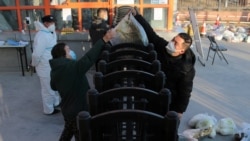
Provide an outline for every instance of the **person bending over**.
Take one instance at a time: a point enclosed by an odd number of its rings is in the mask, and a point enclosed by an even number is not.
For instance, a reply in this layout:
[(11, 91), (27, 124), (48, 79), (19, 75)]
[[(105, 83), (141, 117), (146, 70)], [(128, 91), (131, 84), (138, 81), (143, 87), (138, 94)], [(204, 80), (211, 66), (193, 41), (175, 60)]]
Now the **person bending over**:
[(51, 52), (53, 58), (49, 61), (51, 68), (51, 79), (50, 83), (53, 90), (57, 90), (61, 97), (61, 103), (60, 105), (63, 117), (65, 122), (64, 129), (60, 137), (60, 141), (70, 141), (74, 134), (74, 136), (76, 141), (79, 141), (79, 133), (77, 129), (77, 123), (76, 118), (78, 113), (84, 110), (88, 110), (87, 102), (86, 97), (87, 92), (89, 89), (89, 84), (85, 74), (96, 61), (98, 58), (104, 44), (108, 42), (115, 34), (114, 30), (106, 32), (102, 39), (98, 40), (96, 44), (81, 58), (78, 60), (73, 60), (70, 54), (70, 48), (64, 43), (59, 43), (54, 46)]

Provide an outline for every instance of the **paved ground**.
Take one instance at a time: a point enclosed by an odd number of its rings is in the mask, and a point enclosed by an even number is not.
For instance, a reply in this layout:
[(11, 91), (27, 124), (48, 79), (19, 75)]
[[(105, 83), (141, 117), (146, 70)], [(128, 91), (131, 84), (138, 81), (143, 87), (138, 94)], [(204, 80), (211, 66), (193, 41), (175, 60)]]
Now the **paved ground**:
[[(222, 41), (218, 43), (227, 46), (229, 50), (225, 53), (226, 58), (228, 59), (229, 65), (222, 61), (216, 58), (214, 65), (211, 65), (211, 59), (206, 62), (206, 66), (204, 67), (197, 61), (196, 66), (197, 74), (194, 81), (194, 87), (190, 104), (182, 119), (179, 132), (182, 133), (184, 129), (188, 129), (187, 122), (195, 115), (201, 113), (207, 113), (210, 115), (214, 115), (218, 120), (225, 117), (232, 117), (239, 129), (242, 122), (250, 123), (250, 105), (249, 101), (250, 97), (249, 87), (250, 79), (250, 44), (242, 43), (227, 43)], [(22, 77), (20, 72), (0, 72), (0, 141), (57, 141), (63, 128), (63, 120), (61, 114), (47, 116), (42, 113), (42, 107), (39, 82), (36, 74), (32, 76), (27, 72), (25, 77)], [(213, 139), (205, 138), (201, 141), (231, 141), (233, 136), (222, 136), (218, 135)], [(206, 57), (208, 44), (207, 39), (202, 39), (202, 43)]]

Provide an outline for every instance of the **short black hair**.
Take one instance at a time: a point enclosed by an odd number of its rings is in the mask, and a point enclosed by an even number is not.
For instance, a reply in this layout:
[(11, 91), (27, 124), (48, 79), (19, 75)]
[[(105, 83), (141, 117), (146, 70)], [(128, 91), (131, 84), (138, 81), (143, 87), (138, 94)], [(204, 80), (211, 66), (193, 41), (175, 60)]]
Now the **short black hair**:
[(65, 43), (58, 43), (52, 48), (51, 52), (51, 56), (52, 54), (53, 59), (64, 57), (66, 57), (66, 51), (64, 49), (66, 45)]
[(190, 35), (186, 33), (179, 33), (178, 35), (184, 40), (184, 44), (186, 49), (188, 49), (192, 44), (192, 39)]
[(48, 22), (55, 22), (55, 18), (51, 15), (47, 15), (43, 17), (42, 16), (42, 21), (43, 23)]

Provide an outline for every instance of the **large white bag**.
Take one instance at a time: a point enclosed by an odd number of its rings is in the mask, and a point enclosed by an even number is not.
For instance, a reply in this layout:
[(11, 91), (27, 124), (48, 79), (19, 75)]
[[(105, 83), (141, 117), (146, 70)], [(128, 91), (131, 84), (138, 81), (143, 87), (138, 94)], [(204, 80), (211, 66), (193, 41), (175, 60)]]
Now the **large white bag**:
[(146, 33), (144, 29), (141, 25), (134, 17), (130, 11), (117, 25), (114, 29), (115, 29), (116, 33), (116, 37), (115, 37), (109, 41), (113, 46), (118, 44), (125, 43), (132, 43), (141, 44), (145, 46), (149, 45), (148, 44), (148, 39)]

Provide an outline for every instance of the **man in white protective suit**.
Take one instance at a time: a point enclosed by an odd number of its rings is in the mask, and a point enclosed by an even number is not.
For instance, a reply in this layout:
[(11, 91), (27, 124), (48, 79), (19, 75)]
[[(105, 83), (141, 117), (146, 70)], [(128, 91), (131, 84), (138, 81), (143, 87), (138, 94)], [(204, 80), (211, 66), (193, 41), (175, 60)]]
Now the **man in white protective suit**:
[(58, 93), (58, 92), (52, 90), (50, 86), (50, 73), (51, 69), (49, 64), (49, 60), (52, 59), (51, 51), (53, 47), (57, 42), (57, 36), (55, 30), (55, 21), (54, 17), (50, 15), (45, 15), (47, 16), (42, 17), (42, 23), (38, 22), (40, 21), (35, 21), (35, 26), (38, 31), (35, 36), (34, 39), (34, 45), (32, 56), (32, 64), (36, 69), (37, 75), (39, 76), (41, 87), (41, 93), (42, 97), (43, 109), (44, 114), (49, 115), (51, 115), (60, 112), (60, 110), (55, 108), (56, 107), (60, 104), (60, 97)]

